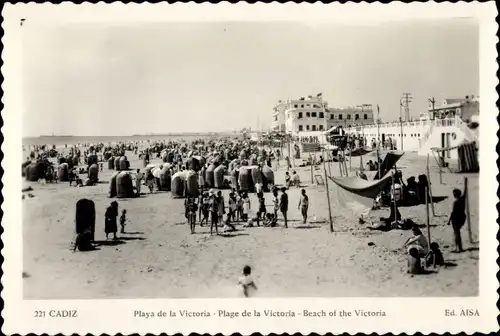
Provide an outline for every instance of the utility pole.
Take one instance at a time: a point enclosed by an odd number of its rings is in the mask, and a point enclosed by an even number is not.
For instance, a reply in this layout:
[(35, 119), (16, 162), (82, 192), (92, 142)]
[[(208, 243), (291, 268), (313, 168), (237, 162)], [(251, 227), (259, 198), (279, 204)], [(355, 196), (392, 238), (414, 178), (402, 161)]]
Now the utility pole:
[(376, 150), (377, 149), (376, 153), (377, 157), (378, 174), (380, 180), (382, 178), (381, 174), (380, 163), (379, 149), (380, 143), (380, 119), (379, 115), (380, 111), (379, 105), (377, 105), (377, 138), (378, 138)]
[(435, 97), (431, 97), (433, 98), (429, 98), (428, 100), (432, 105), (432, 119), (435, 119), (435, 105), (436, 101)]
[(411, 93), (403, 93), (403, 95), (402, 99), (404, 99), (405, 103), (404, 108), (405, 106), (405, 121), (410, 121), (410, 113), (409, 104), (411, 101), (413, 97), (412, 98)]
[(404, 148), (403, 143), (403, 126), (402, 111), (403, 103), (401, 98), (400, 100), (400, 115), (399, 119), (400, 125), (400, 136), (401, 142), (400, 140), (401, 146), (401, 150), (405, 149)]

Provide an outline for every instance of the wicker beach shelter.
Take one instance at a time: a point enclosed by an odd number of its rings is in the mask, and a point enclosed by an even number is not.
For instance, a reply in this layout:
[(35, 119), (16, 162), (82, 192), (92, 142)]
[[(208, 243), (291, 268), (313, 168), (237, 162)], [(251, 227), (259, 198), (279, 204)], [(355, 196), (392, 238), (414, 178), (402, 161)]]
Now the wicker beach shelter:
[(220, 189), (224, 188), (224, 176), (226, 172), (226, 167), (223, 165), (219, 165), (214, 171), (214, 187)]
[(118, 171), (122, 170), (120, 168), (120, 157), (116, 157), (114, 160), (114, 169)]
[(65, 182), (69, 181), (69, 167), (68, 163), (62, 163), (58, 168), (58, 178), (60, 182)]
[(97, 164), (98, 163), (93, 163), (88, 169), (88, 177), (93, 183), (97, 183), (98, 182), (98, 178), (99, 168)]
[(241, 191), (252, 191), (254, 188), (254, 186), (251, 173), (251, 169), (248, 168), (250, 167), (240, 167), (239, 171), (238, 180), (239, 186)]
[(184, 197), (184, 190), (186, 182), (186, 176), (185, 172), (177, 172), (172, 176), (171, 183), (171, 189), (172, 197), (176, 198), (180, 198)]
[(252, 177), (253, 184), (259, 183), (263, 183), (262, 172), (259, 168), (258, 166), (249, 166), (248, 169), (250, 169)]
[(116, 176), (116, 193), (118, 198), (129, 198), (134, 196), (134, 192), (132, 180), (130, 173), (123, 171)]
[(126, 156), (122, 156), (121, 158), (120, 156), (119, 162), (120, 166), (120, 170), (128, 170), (130, 168), (130, 164)]
[(262, 170), (262, 174), (264, 178), (264, 184), (274, 185), (275, 183), (274, 177), (274, 173), (270, 167), (266, 165), (263, 165)]
[(113, 173), (110, 179), (109, 197), (112, 198), (117, 196), (117, 183), (116, 181), (118, 176), (120, 172), (119, 173), (118, 171)]
[(209, 165), (205, 172), (205, 182), (206, 186), (210, 187), (210, 188), (214, 187), (214, 172), (216, 168), (215, 164), (213, 163)]
[(114, 170), (115, 164), (114, 166), (115, 160), (115, 158), (111, 156), (112, 157), (108, 158), (107, 163), (108, 161), (108, 169), (110, 170)]
[(191, 197), (198, 197), (199, 193), (198, 177), (198, 173), (193, 170), (189, 170), (186, 174), (186, 196)]
[(160, 172), (160, 186), (161, 190), (166, 191), (170, 191), (171, 189), (171, 180), (170, 165), (168, 164), (164, 164), (164, 165)]
[(86, 232), (86, 231), (91, 233), (91, 240), (94, 241), (95, 239), (95, 223), (96, 217), (95, 204), (92, 200), (86, 199), (81, 199), (76, 202), (75, 228), (76, 234), (82, 234)]

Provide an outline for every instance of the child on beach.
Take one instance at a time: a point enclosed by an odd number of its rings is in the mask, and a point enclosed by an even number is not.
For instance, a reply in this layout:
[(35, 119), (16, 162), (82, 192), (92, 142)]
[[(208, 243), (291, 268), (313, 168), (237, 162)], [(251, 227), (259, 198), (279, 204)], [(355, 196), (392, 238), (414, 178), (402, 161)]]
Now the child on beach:
[(123, 209), (122, 211), (122, 215), (120, 217), (120, 221), (121, 231), (119, 232), (124, 233), (125, 233), (126, 217), (126, 209)]
[(408, 271), (406, 271), (410, 274), (421, 274), (423, 270), (421, 263), (418, 249), (414, 247), (413, 247), (409, 249), (408, 258)]
[(259, 206), (257, 214), (257, 226), (260, 226), (260, 219), (265, 220), (265, 216), (267, 212), (265, 204), (265, 199), (263, 194), (262, 192), (258, 194), (258, 198)]
[(240, 191), (237, 193), (236, 202), (237, 204), (236, 219), (239, 223), (240, 219), (243, 219), (243, 199)]
[(246, 265), (243, 269), (243, 275), (239, 278), (238, 283), (238, 284), (242, 286), (244, 296), (248, 298), (252, 295), (257, 288), (251, 276), (251, 267)]
[(436, 242), (432, 242), (430, 245), (430, 251), (427, 255), (425, 260), (426, 264), (426, 267), (437, 266), (442, 266), (446, 263), (444, 263), (444, 258), (441, 251), (440, 252), (439, 246)]

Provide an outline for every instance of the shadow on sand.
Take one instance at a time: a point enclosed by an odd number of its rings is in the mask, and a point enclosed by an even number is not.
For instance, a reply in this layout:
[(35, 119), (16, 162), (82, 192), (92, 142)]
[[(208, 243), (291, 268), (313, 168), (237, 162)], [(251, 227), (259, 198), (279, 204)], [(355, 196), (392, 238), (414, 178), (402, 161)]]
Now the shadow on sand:
[(235, 232), (229, 233), (230, 232), (226, 233), (219, 233), (219, 236), (227, 238), (231, 238), (239, 236), (246, 236), (250, 235), (246, 233), (241, 233)]
[(312, 225), (303, 225), (299, 226), (292, 227), (295, 229), (317, 229), (322, 227), (318, 225), (315, 225), (317, 226)]
[(107, 240), (95, 241), (93, 242), (97, 245), (95, 246), (115, 246), (123, 244), (125, 244), (125, 242), (124, 241), (120, 239), (115, 239), (117, 240)]

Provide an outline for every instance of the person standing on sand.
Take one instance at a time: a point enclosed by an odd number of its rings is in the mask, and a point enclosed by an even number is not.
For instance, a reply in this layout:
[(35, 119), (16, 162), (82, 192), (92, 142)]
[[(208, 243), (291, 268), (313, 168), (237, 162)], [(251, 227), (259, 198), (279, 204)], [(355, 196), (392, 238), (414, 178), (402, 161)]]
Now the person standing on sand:
[(286, 188), (284, 187), (281, 188), (282, 193), (280, 201), (280, 211), (282, 212), (284, 219), (284, 227), (287, 228), (288, 228), (287, 221), (288, 201), (288, 196), (286, 193)]
[(298, 208), (301, 212), (303, 219), (303, 224), (306, 224), (308, 215), (308, 211), (309, 201), (308, 195), (306, 195), (306, 193), (305, 189), (302, 189), (301, 192), (300, 200), (299, 201)]
[(217, 194), (217, 202), (218, 208), (217, 212), (218, 216), (218, 221), (216, 221), (222, 225), (223, 223), (223, 216), (225, 213), (225, 201), (222, 195), (222, 192), (219, 190)]
[(141, 189), (141, 183), (144, 175), (145, 174), (141, 173), (140, 169), (137, 169), (136, 178), (136, 182), (135, 180), (136, 185), (136, 189), (137, 195), (140, 195)]
[(465, 209), (467, 190), (467, 185), (464, 190), (464, 194), (458, 189), (453, 189), (453, 195), (455, 199), (453, 206), (452, 212), (448, 221), (448, 225), (452, 225), (454, 233), (455, 248), (454, 252), (459, 253), (464, 251), (462, 244), (461, 233), (460, 231), (465, 223), (466, 219)]
[(279, 201), (278, 194), (277, 190), (273, 190), (273, 205), (274, 217), (277, 219), (279, 208)]
[(108, 235), (113, 232), (113, 239), (117, 239), (116, 232), (117, 234), (117, 225), (118, 207), (118, 203), (114, 200), (107, 209), (105, 213), (105, 227), (106, 239), (108, 239)]
[(212, 236), (214, 226), (215, 226), (215, 230), (217, 235), (218, 235), (218, 226), (217, 228), (218, 222), (218, 206), (217, 197), (213, 194), (213, 190), (211, 190), (210, 193), (210, 198), (209, 207), (211, 215), (210, 235), (211, 234)]

